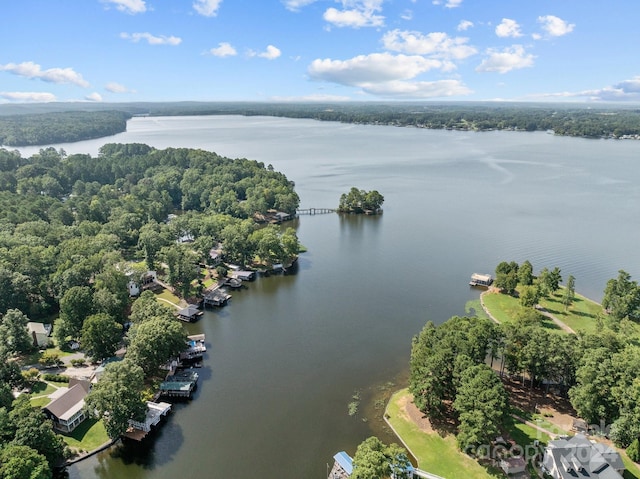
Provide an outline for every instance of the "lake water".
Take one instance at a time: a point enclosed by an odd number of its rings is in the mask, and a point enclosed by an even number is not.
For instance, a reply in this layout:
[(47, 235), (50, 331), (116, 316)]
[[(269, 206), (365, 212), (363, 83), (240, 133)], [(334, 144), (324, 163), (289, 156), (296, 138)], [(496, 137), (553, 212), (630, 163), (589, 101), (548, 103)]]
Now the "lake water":
[[(333, 208), (348, 188), (376, 189), (385, 196), (384, 214), (378, 217), (302, 216), (295, 222), (299, 238), (309, 251), (301, 256), (297, 274), (260, 278), (235, 294), (227, 307), (206, 313), (189, 331), (206, 333), (209, 348), (195, 400), (177, 407), (154, 439), (141, 447), (116, 448), (76, 465), (69, 471), (72, 478), (283, 478), (323, 478), (334, 453), (343, 449), (353, 453), (357, 444), (372, 433), (392, 441), (378, 419), (383, 412), (373, 406), (388, 382), (401, 386), (406, 379), (411, 339), (429, 319), (437, 323), (464, 312), (465, 303), (479, 294), (467, 286), (471, 272), (492, 272), (500, 260), (531, 261), (535, 269), (560, 267), (564, 276), (574, 274), (578, 291), (600, 301), (606, 281), (623, 269), (639, 279), (640, 142), (565, 138), (542, 133), (497, 132), (475, 133), (345, 124), (265, 117), (201, 117), (133, 118), (127, 132), (105, 139), (58, 146), (70, 153), (96, 153), (107, 142), (141, 142), (160, 148), (175, 147), (203, 148), (231, 158), (243, 157), (269, 163), (295, 181), (302, 208)], [(362, 396), (358, 415), (348, 416), (347, 407), (356, 391)], [(26, 157), (39, 149), (25, 148), (20, 150)]]

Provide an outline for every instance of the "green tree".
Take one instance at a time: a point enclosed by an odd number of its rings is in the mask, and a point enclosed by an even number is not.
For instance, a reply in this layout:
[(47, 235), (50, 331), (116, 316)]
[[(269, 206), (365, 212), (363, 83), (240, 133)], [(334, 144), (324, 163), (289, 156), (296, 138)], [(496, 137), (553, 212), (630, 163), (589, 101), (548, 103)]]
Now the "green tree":
[(11, 444), (30, 447), (45, 457), (49, 465), (56, 465), (66, 456), (66, 447), (64, 442), (61, 437), (54, 432), (51, 421), (46, 418), (41, 410), (32, 407), (26, 395), (22, 395), (15, 400), (13, 404), (13, 408), (9, 416), (15, 427), (15, 434)]
[(376, 211), (381, 207), (384, 201), (384, 197), (376, 190), (369, 191), (361, 190), (355, 187), (352, 187), (349, 192), (341, 195), (339, 204), (338, 211), (346, 213), (362, 213), (367, 210)]
[(565, 286), (562, 302), (564, 306), (566, 312), (570, 306), (571, 306), (575, 298), (575, 279), (573, 275), (569, 275), (567, 279), (566, 288)]
[(513, 261), (509, 263), (503, 261), (497, 265), (495, 272), (496, 273), (495, 286), (501, 289), (504, 293), (512, 295), (515, 291), (518, 283), (518, 264)]
[(14, 309), (9, 309), (0, 319), (0, 340), (8, 349), (11, 353), (18, 354), (27, 353), (33, 349), (33, 343), (28, 333), (27, 326), (29, 319), (21, 311)]
[(145, 260), (148, 270), (155, 270), (155, 263), (158, 253), (162, 247), (167, 245), (167, 244), (161, 233), (160, 225), (157, 222), (154, 221), (147, 223), (141, 227), (138, 242), (138, 248), (144, 252)]
[(134, 323), (141, 323), (149, 319), (160, 317), (170, 321), (174, 318), (173, 310), (157, 301), (155, 294), (151, 291), (148, 290), (141, 293), (141, 294), (134, 302), (131, 308), (131, 312), (129, 319)]
[(636, 281), (632, 281), (630, 275), (622, 269), (616, 279), (611, 279), (607, 282), (602, 303), (603, 308), (616, 320), (620, 320), (626, 317), (633, 319), (637, 319), (640, 315), (640, 288)]
[(22, 445), (9, 445), (0, 451), (0, 479), (51, 479), (52, 475), (51, 469), (44, 455), (29, 447)]
[(84, 350), (92, 359), (97, 360), (108, 358), (114, 355), (122, 338), (123, 326), (106, 313), (99, 313), (89, 316), (84, 322), (81, 332), (81, 343)]
[(549, 274), (549, 287), (551, 291), (551, 292), (555, 293), (559, 288), (559, 286), (562, 281), (561, 271), (559, 267), (554, 267), (554, 268)]
[(626, 451), (627, 454), (629, 458), (633, 461), (637, 463), (640, 462), (640, 443), (638, 438), (636, 438), (629, 446)]
[(520, 304), (524, 307), (531, 307), (535, 306), (538, 302), (539, 298), (539, 294), (538, 289), (535, 285), (530, 285), (528, 286), (523, 286), (520, 291), (519, 300)]
[(453, 406), (459, 415), (460, 423), (457, 439), (459, 447), (463, 450), (467, 450), (481, 444), (488, 444), (499, 432), (508, 411), (508, 396), (500, 379), (488, 365), (483, 364), (470, 367), (462, 373), (461, 380)]
[(56, 326), (64, 332), (64, 337), (60, 338), (60, 334), (55, 335), (57, 339), (62, 339), (61, 344), (68, 335), (74, 338), (79, 338), (84, 320), (88, 316), (93, 313), (93, 294), (91, 288), (84, 286), (75, 286), (66, 291), (60, 301), (60, 312), (59, 321), (56, 322)]
[(533, 284), (533, 268), (531, 263), (526, 259), (518, 269), (518, 283), (524, 286), (528, 286)]
[(146, 413), (146, 404), (143, 397), (144, 379), (144, 370), (128, 358), (122, 361), (108, 364), (100, 380), (92, 389), (85, 401), (88, 413), (104, 420), (105, 428), (110, 438), (115, 439), (120, 437), (127, 429), (129, 419), (143, 421)]
[(386, 445), (380, 441), (377, 437), (371, 436), (363, 441), (357, 448), (356, 452), (353, 459), (353, 473), (351, 477), (355, 479), (384, 479), (392, 477), (399, 479), (408, 477), (407, 470), (411, 466), (406, 450), (396, 444)]
[(128, 333), (129, 343), (127, 357), (142, 367), (146, 377), (150, 377), (156, 374), (159, 367), (165, 363), (171, 358), (176, 356), (186, 348), (186, 336), (182, 326), (179, 322), (161, 317), (153, 317), (143, 322), (134, 324)]
[(184, 298), (189, 297), (191, 292), (191, 283), (199, 277), (199, 269), (196, 256), (194, 252), (181, 245), (172, 245), (162, 249), (161, 254), (168, 267), (168, 281), (179, 293)]

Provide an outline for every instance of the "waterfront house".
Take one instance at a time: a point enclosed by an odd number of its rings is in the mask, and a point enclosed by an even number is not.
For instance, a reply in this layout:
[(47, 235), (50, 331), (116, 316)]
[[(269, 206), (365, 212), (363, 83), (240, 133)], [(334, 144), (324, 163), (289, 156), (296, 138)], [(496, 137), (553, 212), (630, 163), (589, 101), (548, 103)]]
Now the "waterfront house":
[(49, 344), (51, 331), (52, 331), (52, 324), (45, 324), (37, 322), (27, 322), (27, 329), (29, 334), (32, 339), (32, 343), (34, 347), (41, 348), (45, 347)]
[(602, 443), (592, 442), (582, 434), (577, 434), (570, 438), (562, 438), (549, 442), (544, 452), (542, 467), (543, 471), (555, 479), (570, 479), (577, 477), (599, 479), (622, 479), (625, 469), (620, 454), (610, 446)]
[(70, 433), (87, 418), (84, 411), (85, 399), (89, 392), (90, 386), (89, 381), (83, 380), (76, 380), (72, 378), (69, 383), (70, 387), (63, 393), (42, 409), (45, 415), (52, 420), (54, 428), (59, 431), (66, 433)]

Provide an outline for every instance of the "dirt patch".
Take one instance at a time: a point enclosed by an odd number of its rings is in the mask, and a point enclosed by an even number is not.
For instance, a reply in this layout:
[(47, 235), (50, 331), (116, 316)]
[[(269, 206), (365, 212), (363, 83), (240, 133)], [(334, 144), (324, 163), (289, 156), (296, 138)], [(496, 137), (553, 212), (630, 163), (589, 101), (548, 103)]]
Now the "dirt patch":
[(547, 421), (565, 431), (570, 431), (572, 427), (573, 421), (577, 416), (577, 414), (571, 405), (568, 399), (553, 394), (547, 393), (543, 390), (535, 388), (531, 389), (525, 382), (525, 386), (518, 379), (503, 376), (503, 383), (509, 395), (511, 405), (532, 414), (537, 413), (542, 414)]
[(432, 433), (434, 431), (429, 420), (415, 405), (411, 399), (411, 395), (407, 394), (399, 399), (400, 412), (404, 419), (408, 419), (418, 426), (420, 430), (426, 433)]

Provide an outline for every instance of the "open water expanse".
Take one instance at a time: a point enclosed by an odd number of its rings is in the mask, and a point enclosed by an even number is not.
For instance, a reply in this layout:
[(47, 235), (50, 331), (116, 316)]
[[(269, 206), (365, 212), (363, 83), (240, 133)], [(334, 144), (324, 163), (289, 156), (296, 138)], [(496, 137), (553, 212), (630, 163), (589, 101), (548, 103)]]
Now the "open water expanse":
[[(606, 282), (621, 269), (640, 279), (640, 142), (566, 138), (538, 132), (463, 132), (357, 125), (266, 117), (209, 116), (133, 118), (126, 133), (103, 139), (56, 146), (70, 153), (96, 154), (101, 144), (139, 142), (160, 148), (173, 147), (203, 148), (231, 158), (243, 157), (271, 164), (295, 182), (302, 208), (334, 208), (352, 186), (384, 194), (384, 214), (378, 217), (325, 215), (302, 216), (293, 223), (308, 252), (301, 255), (296, 274), (261, 277), (234, 295), (228, 307), (208, 312), (189, 331), (206, 333), (208, 348), (198, 391), (191, 403), (177, 405), (155, 438), (143, 447), (115, 448), (70, 468), (71, 478), (149, 478), (158, 479), (219, 478), (318, 479), (326, 477), (326, 469), (336, 451), (354, 452), (358, 443), (373, 433), (392, 441), (378, 420), (383, 411), (373, 406), (387, 382), (399, 387), (406, 381), (411, 339), (429, 319), (439, 324), (453, 315), (465, 315), (465, 303), (479, 295), (467, 285), (472, 272), (492, 272), (500, 260), (531, 261), (535, 270), (560, 266), (563, 276), (575, 275), (577, 291), (600, 301)], [(357, 416), (349, 416), (346, 408), (357, 390), (362, 400)], [(23, 157), (39, 149), (23, 148)]]

